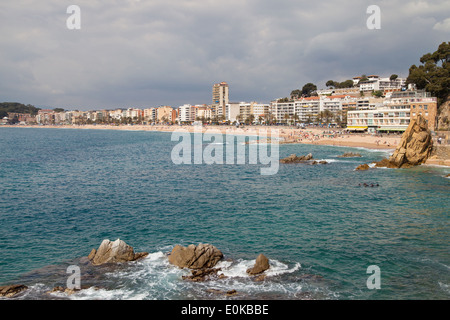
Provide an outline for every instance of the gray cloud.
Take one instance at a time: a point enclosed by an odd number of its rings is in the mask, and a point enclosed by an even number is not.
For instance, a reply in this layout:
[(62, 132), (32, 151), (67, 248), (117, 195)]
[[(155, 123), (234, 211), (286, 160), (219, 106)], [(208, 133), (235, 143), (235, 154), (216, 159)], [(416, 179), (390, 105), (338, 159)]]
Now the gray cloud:
[[(418, 64), (421, 54), (434, 51), (441, 42), (448, 41), (448, 21), (450, 6), (449, 1), (363, 1), (357, 0), (325, 2), (313, 1), (282, 1), (232, 0), (222, 2), (206, 0), (99, 1), (21, 1), (5, 0), (0, 3), (0, 100), (21, 102), (47, 106), (85, 109), (125, 107), (129, 106), (148, 107), (166, 104), (176, 106), (186, 103), (211, 103), (211, 84), (222, 81), (230, 83), (230, 100), (267, 102), (272, 99), (288, 95), (292, 89), (299, 88), (308, 81), (323, 87), (328, 79), (341, 81), (363, 73), (385, 75), (396, 73), (406, 77), (410, 64)], [(75, 3), (81, 7), (81, 30), (66, 29), (67, 7)], [(367, 6), (377, 4), (381, 9), (381, 30), (367, 30)]]

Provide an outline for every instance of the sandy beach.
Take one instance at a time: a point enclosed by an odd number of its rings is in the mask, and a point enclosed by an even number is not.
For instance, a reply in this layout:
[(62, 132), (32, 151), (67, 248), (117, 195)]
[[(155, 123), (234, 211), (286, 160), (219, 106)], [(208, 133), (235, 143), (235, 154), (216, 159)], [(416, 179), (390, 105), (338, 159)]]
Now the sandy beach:
[[(240, 128), (233, 126), (212, 126), (202, 126), (202, 133), (216, 133), (242, 135), (265, 135), (269, 137), (277, 131), (278, 132), (281, 143), (297, 143), (319, 145), (341, 146), (352, 147), (361, 147), (371, 149), (395, 149), (401, 139), (401, 135), (382, 135), (382, 136), (367, 134), (349, 134), (340, 129), (316, 128), (308, 128), (302, 129), (290, 127), (274, 126), (270, 127), (266, 126), (248, 126)], [(173, 126), (156, 125), (152, 126), (148, 125), (122, 125), (118, 126), (110, 125), (50, 125), (44, 126), (34, 125), (21, 126), (19, 127), (39, 128), (81, 129), (112, 130), (143, 131), (173, 132), (182, 130), (186, 130), (190, 132), (199, 131), (199, 127), (171, 125)], [(9, 126), (5, 125), (4, 127), (18, 127), (20, 126)]]

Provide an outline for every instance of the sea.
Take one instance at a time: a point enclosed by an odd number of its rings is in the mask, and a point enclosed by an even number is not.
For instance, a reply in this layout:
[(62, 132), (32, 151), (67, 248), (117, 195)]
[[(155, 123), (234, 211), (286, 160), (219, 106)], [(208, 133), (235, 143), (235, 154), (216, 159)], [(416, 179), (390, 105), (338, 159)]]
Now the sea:
[[(244, 163), (214, 164), (175, 164), (171, 153), (179, 141), (173, 141), (171, 132), (40, 128), (0, 128), (0, 285), (25, 284), (29, 289), (14, 299), (22, 300), (357, 300), (448, 300), (450, 296), (450, 192), (449, 167), (423, 166), (407, 169), (372, 168), (367, 171), (355, 171), (357, 165), (387, 158), (392, 151), (302, 144), (279, 144), (279, 157), (312, 154), (316, 160), (326, 160), (327, 164), (280, 164), (276, 175), (261, 175), (262, 164)], [(174, 245), (212, 244), (225, 255), (217, 266), (224, 277), (202, 282), (182, 280), (190, 271), (170, 265), (167, 257)], [(113, 265), (92, 266), (87, 259), (91, 249), (99, 247), (104, 239), (125, 241), (137, 252), (149, 252), (147, 257), (137, 261)], [(72, 294), (50, 291), (57, 286), (66, 287), (72, 266), (79, 267), (82, 290)], [(260, 253), (269, 258), (270, 268), (263, 279), (249, 276), (246, 272)], [(345, 152), (358, 152), (363, 157), (339, 158)], [(224, 141), (223, 148), (231, 147)]]

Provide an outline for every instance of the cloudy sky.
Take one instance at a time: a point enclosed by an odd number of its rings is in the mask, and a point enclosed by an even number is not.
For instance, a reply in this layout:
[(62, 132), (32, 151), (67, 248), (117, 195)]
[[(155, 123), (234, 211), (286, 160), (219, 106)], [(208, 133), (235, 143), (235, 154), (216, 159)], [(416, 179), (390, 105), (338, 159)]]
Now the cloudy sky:
[[(410, 65), (417, 64), (424, 53), (435, 51), (440, 43), (450, 40), (450, 0), (420, 1), (398, 0), (375, 1), (355, 0), (338, 1), (270, 0), (102, 0), (0, 0), (0, 102), (13, 101), (43, 107), (57, 107), (82, 110), (125, 107), (153, 107), (161, 105), (210, 104), (212, 99), (212, 84), (225, 81), (230, 85), (230, 100), (269, 102), (274, 99), (287, 96), (294, 89), (301, 88), (306, 82), (312, 82), (323, 89), (327, 80), (343, 81), (362, 74), (375, 74), (389, 76), (394, 73), (406, 78)], [(68, 17), (67, 8), (74, 4), (81, 8), (81, 30), (69, 30), (66, 25)], [(369, 30), (366, 23), (370, 16), (366, 9), (371, 5), (378, 5), (381, 11), (381, 29)]]

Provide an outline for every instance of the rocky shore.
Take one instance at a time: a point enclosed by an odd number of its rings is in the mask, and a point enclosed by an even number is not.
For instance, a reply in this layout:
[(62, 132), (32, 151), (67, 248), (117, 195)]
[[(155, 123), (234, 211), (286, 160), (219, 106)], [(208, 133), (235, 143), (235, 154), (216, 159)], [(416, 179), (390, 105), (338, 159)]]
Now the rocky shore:
[[(433, 141), (431, 132), (428, 128), (427, 122), (420, 114), (418, 117), (412, 120), (409, 126), (403, 135), (401, 140), (398, 146), (390, 157), (373, 163), (373, 168), (391, 168), (395, 169), (402, 168), (408, 168), (424, 164), (426, 164), (433, 151)], [(360, 164), (355, 170), (361, 170), (363, 171), (371, 169), (368, 164)]]
[[(217, 264), (224, 259), (223, 253), (213, 245), (201, 243), (197, 245), (192, 244), (186, 247), (177, 244), (170, 252), (165, 253), (170, 264), (181, 269), (185, 269), (190, 271), (190, 275), (182, 276), (181, 281), (202, 282), (218, 279), (225, 279), (226, 277), (222, 272), (221, 268), (217, 268)], [(147, 252), (135, 253), (133, 247), (129, 246), (125, 241), (119, 239), (112, 241), (104, 239), (98, 249), (92, 249), (89, 255), (85, 258), (90, 266), (95, 269), (105, 267), (109, 267), (118, 266), (140, 260), (148, 256)], [(247, 270), (248, 277), (254, 281), (263, 281), (266, 277), (265, 271), (271, 268), (269, 259), (265, 255), (261, 254), (257, 256), (254, 266)], [(0, 298), (16, 298), (26, 293), (29, 287), (22, 284), (0, 286)], [(47, 295), (56, 294), (62, 294), (68, 297), (83, 290), (99, 290), (100, 288), (96, 286), (83, 286), (79, 288), (70, 288), (62, 286), (57, 286), (46, 292)], [(235, 289), (231, 288), (223, 292), (216, 292), (214, 293), (230, 296), (239, 295)], [(108, 268), (106, 269), (97, 269), (101, 272), (112, 269)]]

